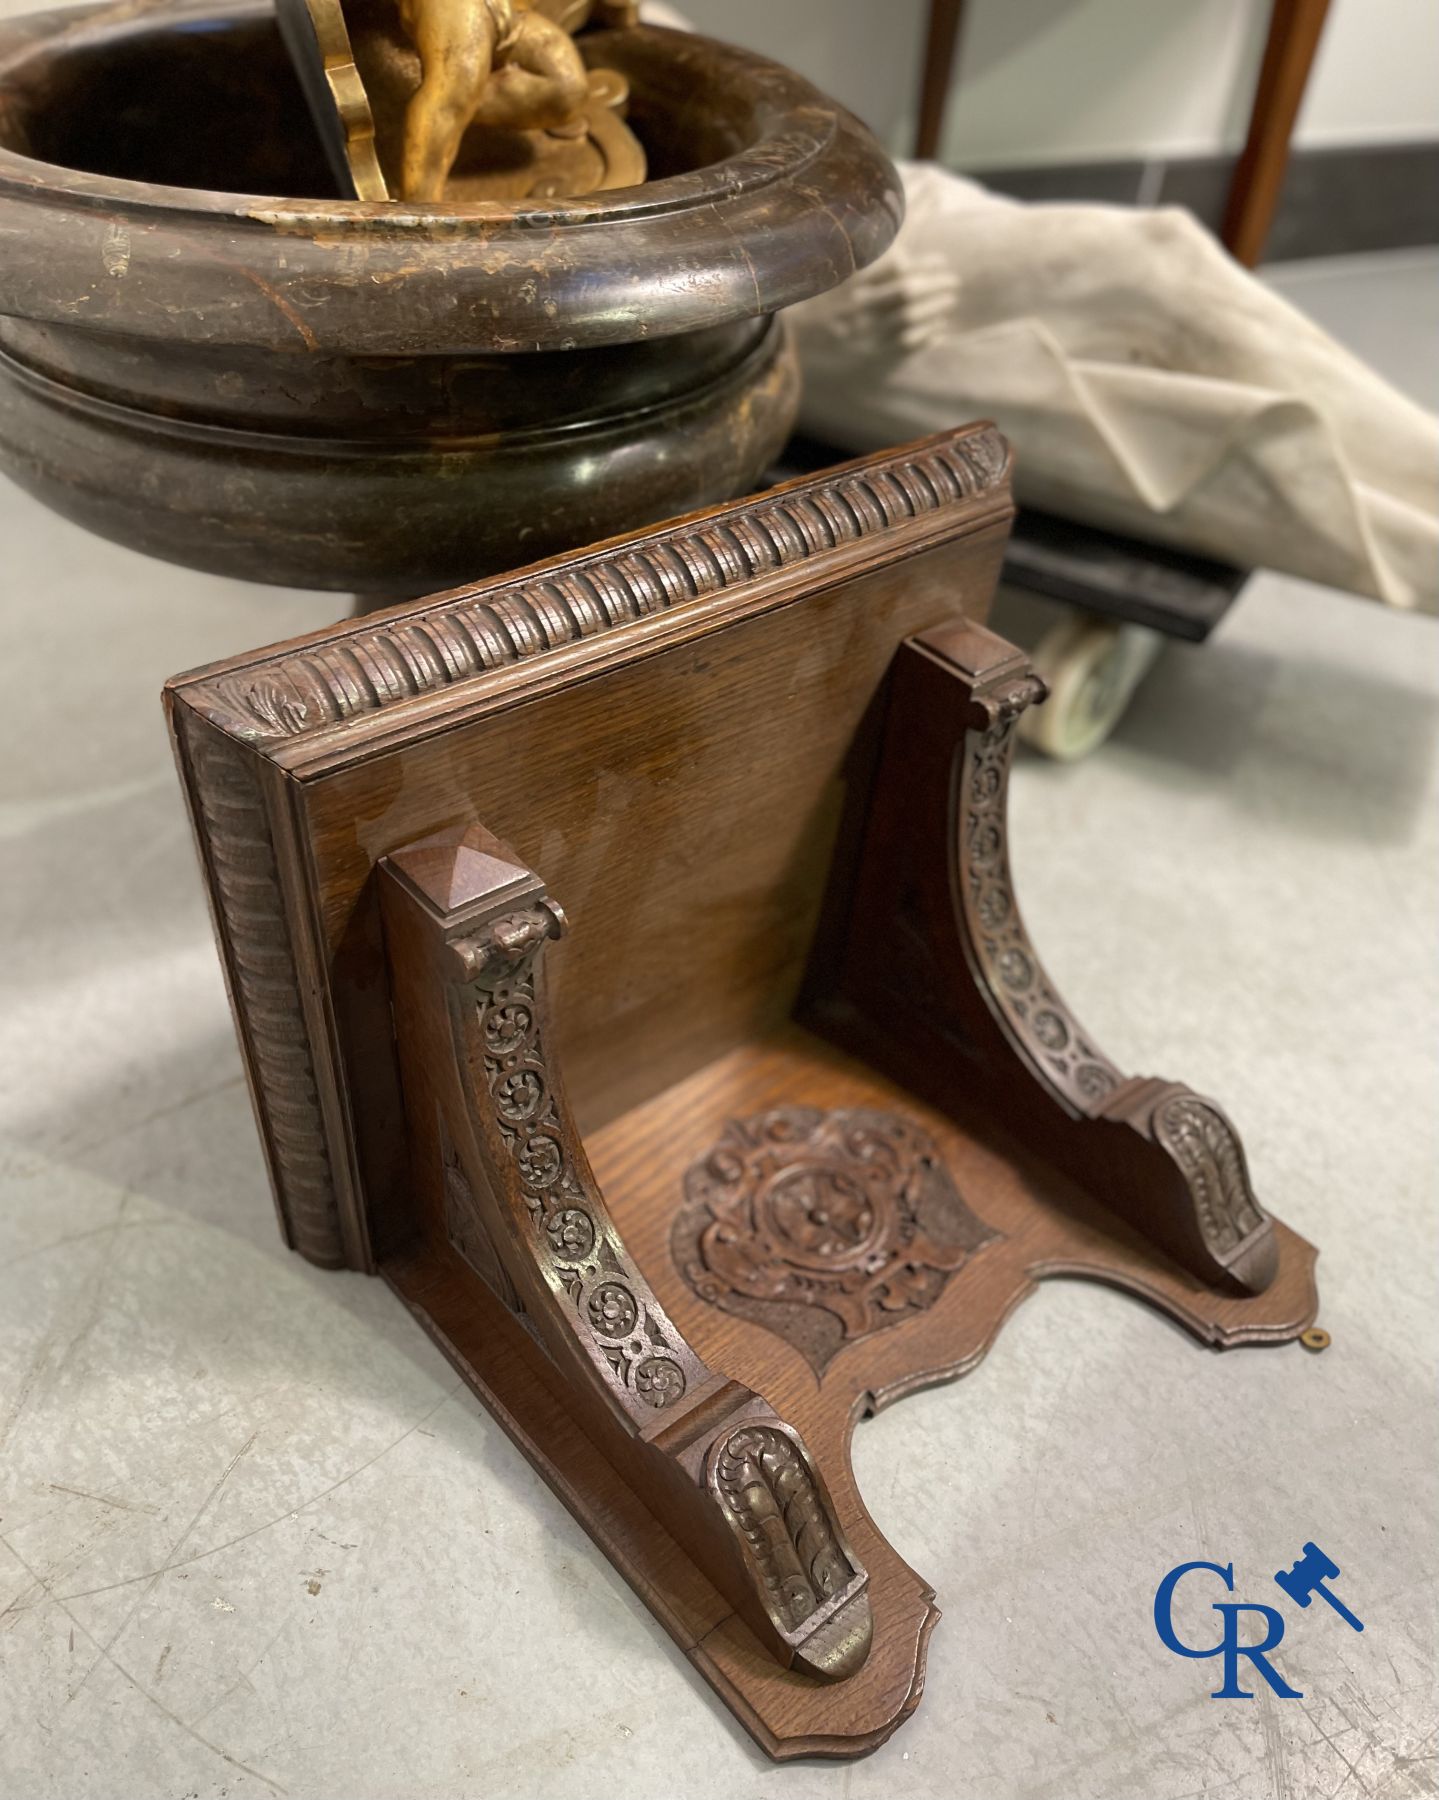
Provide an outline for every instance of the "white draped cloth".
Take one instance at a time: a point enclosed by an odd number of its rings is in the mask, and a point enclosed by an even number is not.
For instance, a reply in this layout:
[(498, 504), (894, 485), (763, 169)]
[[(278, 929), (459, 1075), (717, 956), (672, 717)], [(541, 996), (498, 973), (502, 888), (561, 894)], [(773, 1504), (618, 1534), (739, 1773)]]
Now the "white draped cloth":
[(1117, 531), (1206, 553), (1238, 565), (1279, 569), (1405, 608), (1439, 611), (1439, 420), (1409, 400), (1232, 260), (1189, 214), (1084, 204), (1030, 205), (1010, 201), (930, 164), (902, 166), (910, 211), (895, 246), (868, 271), (792, 312), (805, 374), (804, 429), (827, 442), (860, 453), (981, 416), (996, 420), (1015, 446), (1020, 502)]

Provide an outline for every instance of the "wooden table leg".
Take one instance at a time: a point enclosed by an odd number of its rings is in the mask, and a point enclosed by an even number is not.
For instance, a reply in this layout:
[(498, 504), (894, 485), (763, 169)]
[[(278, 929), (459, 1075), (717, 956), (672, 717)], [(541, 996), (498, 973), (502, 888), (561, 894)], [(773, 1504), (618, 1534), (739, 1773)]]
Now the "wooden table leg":
[(915, 145), (915, 157), (920, 160), (932, 160), (939, 154), (963, 13), (963, 0), (930, 0), (927, 35)]
[(1252, 268), (1259, 260), (1268, 237), (1288, 163), (1290, 139), (1328, 11), (1329, 0), (1273, 0), (1270, 24), (1245, 146), (1231, 183), (1221, 239), (1239, 263)]

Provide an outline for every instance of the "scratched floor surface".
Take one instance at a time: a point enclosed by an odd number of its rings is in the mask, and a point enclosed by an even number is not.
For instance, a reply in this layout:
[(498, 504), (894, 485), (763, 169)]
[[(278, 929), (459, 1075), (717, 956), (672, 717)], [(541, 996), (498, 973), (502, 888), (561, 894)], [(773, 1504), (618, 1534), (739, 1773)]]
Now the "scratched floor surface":
[[(1018, 856), (1031, 927), (1083, 1018), (1126, 1065), (1182, 1075), (1232, 1105), (1268, 1204), (1319, 1243), (1328, 1351), (1205, 1352), (1129, 1300), (1075, 1284), (1054, 1285), (1025, 1307), (971, 1380), (906, 1402), (859, 1432), (856, 1468), (881, 1527), (937, 1588), (943, 1608), (922, 1709), (885, 1749), (859, 1766), (772, 1769), (693, 1678), (650, 1618), (376, 1283), (314, 1272), (279, 1248), (156, 695), (167, 673), (327, 621), (332, 600), (229, 585), (106, 548), (6, 487), (0, 490), (4, 682), (0, 1259), (0, 1791), (10, 1800), (288, 1795), (303, 1800), (545, 1795), (547, 1800), (945, 1796), (947, 1800), (1394, 1800), (1435, 1793), (1435, 1186), (1438, 627), (1275, 577), (1257, 581), (1211, 646), (1168, 654), (1110, 746), (1072, 770), (1028, 760), (1016, 776)], [(1296, 1615), (1276, 1660), (1304, 1700), (1211, 1701), (1216, 1669), (1163, 1652), (1149, 1613), (1163, 1571), (1197, 1556), (1235, 1565), (1237, 1598), (1276, 1602), (1272, 1576), (1313, 1538), (1336, 1559), (1363, 1635), (1318, 1605)], [(1439, 394), (1432, 316), (1438, 258), (1414, 256), (1283, 272), (1285, 289), (1433, 405)]]

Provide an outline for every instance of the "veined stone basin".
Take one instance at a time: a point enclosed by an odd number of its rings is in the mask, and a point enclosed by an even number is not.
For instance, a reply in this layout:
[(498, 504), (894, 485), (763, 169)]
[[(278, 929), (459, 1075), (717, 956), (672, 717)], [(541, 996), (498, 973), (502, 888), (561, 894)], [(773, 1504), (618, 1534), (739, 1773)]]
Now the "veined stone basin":
[(587, 33), (578, 41), (592, 65), (618, 68), (631, 82), (630, 122), (647, 147), (651, 178), (642, 186), (571, 200), (450, 206), (375, 205), (339, 200), (270, 7), (252, 0), (149, 5), (46, 12), (0, 26), (0, 467), (51, 507), (106, 537), (176, 562), (254, 580), (396, 598), (473, 579), (750, 490), (789, 432), (798, 402), (798, 373), (778, 313), (836, 284), (883, 252), (899, 225), (903, 199), (889, 160), (858, 122), (787, 69), (706, 39), (651, 28)]

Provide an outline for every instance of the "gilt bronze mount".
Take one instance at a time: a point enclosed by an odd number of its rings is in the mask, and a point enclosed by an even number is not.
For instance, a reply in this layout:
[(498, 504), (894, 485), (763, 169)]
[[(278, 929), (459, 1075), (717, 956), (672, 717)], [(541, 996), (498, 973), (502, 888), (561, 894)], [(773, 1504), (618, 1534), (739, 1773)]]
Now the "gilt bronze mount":
[(426, 202), (555, 198), (641, 184), (647, 171), (643, 146), (622, 121), (629, 97), (628, 80), (615, 68), (588, 68), (572, 34), (591, 21), (619, 28), (635, 24), (638, 6), (590, 0), (279, 0), (279, 21), (343, 191), (361, 200)]

